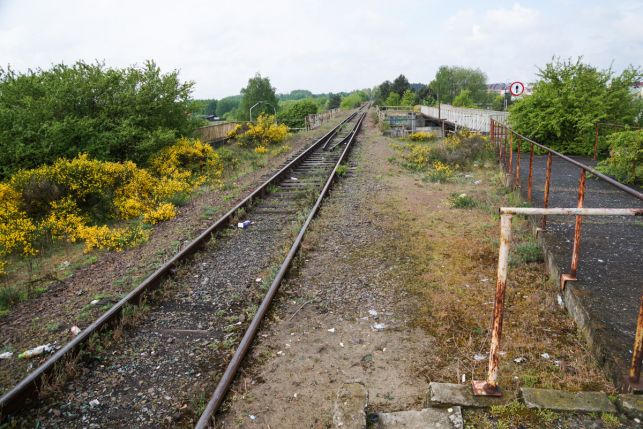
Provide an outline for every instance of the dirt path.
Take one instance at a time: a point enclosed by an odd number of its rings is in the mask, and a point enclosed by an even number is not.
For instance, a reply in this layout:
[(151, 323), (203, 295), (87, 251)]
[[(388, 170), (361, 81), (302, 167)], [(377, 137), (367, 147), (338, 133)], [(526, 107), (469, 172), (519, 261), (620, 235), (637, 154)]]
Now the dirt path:
[[(339, 387), (346, 382), (362, 382), (369, 390), (369, 411), (390, 411), (421, 408), (429, 381), (458, 383), (485, 376), (496, 262), (498, 225), (493, 213), (503, 195), (498, 188), (495, 168), (475, 168), (471, 174), (462, 174), (446, 184), (430, 183), (396, 164), (395, 140), (382, 137), (369, 116), (351, 158), (355, 169), (338, 183), (306, 237), (299, 267), (282, 287), (279, 298), (231, 392), (217, 423), (219, 428), (324, 428), (332, 426), (331, 407)], [(529, 386), (584, 390), (613, 390), (581, 340), (573, 323), (556, 304), (556, 286), (546, 280), (542, 262), (527, 263), (518, 259), (513, 262), (510, 277), (500, 384), (507, 389)], [(583, 417), (553, 414), (544, 417), (520, 410), (467, 414), (471, 427), (495, 427), (503, 421), (510, 427), (584, 427)], [(475, 195), (478, 207), (468, 210), (452, 208), (449, 201), (453, 193)], [(528, 225), (517, 222), (516, 243), (528, 242)]]

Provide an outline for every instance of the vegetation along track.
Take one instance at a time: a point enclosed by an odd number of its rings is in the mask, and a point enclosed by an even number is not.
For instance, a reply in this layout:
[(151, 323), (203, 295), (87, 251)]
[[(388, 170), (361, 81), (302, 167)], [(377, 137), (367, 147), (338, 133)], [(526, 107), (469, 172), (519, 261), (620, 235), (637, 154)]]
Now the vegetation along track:
[[(199, 425), (205, 427), (220, 404), (302, 240), (305, 230), (317, 211), (351, 146), (365, 115), (360, 109), (286, 164), (276, 173), (87, 328), (8, 392), (0, 400), (2, 419), (9, 418), (18, 424), (45, 422), (46, 427), (136, 427), (189, 426), (202, 414)], [(206, 408), (206, 401), (215, 382), (220, 383)], [(237, 222), (249, 220), (253, 223), (245, 229), (237, 228)], [(76, 375), (63, 387), (63, 379), (70, 375)], [(231, 350), (238, 344), (236, 351), (230, 360)], [(78, 364), (78, 356), (83, 356), (83, 365)], [(132, 327), (122, 330), (124, 322)], [(245, 336), (238, 340), (247, 325)]]

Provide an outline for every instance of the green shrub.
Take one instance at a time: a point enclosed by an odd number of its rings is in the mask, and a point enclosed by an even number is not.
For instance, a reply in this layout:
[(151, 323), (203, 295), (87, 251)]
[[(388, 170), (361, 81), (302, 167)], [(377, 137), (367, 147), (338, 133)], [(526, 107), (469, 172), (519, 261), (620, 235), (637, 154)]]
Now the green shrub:
[(468, 209), (473, 208), (477, 206), (477, 201), (471, 197), (463, 193), (459, 194), (453, 193), (449, 199), (452, 208)]
[(521, 263), (544, 262), (544, 257), (541, 249), (537, 242), (531, 241), (530, 241), (517, 244), (511, 257), (512, 266)]
[(625, 183), (636, 184), (643, 183), (643, 130), (637, 130), (635, 131), (625, 131), (612, 134), (607, 138), (610, 149), (610, 157), (606, 160), (600, 162), (598, 166), (599, 171), (606, 173)]

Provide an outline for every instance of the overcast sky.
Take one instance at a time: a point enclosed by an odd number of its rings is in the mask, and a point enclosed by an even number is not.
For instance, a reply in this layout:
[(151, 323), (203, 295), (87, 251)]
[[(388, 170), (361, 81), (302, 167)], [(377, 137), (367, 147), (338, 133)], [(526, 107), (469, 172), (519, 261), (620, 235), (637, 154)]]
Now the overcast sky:
[(582, 55), (586, 61), (601, 68), (612, 66), (617, 72), (630, 64), (640, 66), (643, 61), (643, 1), (472, 1), (404, 1), (296, 0), (237, 1), (39, 0), (0, 0), (0, 65), (22, 71), (32, 68), (48, 68), (52, 63), (101, 60), (110, 66), (126, 66), (154, 59), (163, 70), (180, 69), (182, 79), (196, 81), (194, 96), (200, 98), (218, 98), (238, 93), (256, 71), (269, 78), (279, 93), (302, 88), (316, 92), (343, 91), (374, 86), (403, 72), (411, 82), (429, 83), (440, 65), (460, 65), (480, 68), (487, 74), (490, 82), (534, 80), (537, 70), (554, 56), (571, 57)]

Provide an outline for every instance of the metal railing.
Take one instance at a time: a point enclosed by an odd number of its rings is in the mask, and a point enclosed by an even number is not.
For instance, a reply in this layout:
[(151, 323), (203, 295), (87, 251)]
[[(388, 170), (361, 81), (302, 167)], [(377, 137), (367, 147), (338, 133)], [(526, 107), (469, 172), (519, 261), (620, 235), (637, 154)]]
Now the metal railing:
[[(489, 125), (490, 139), (497, 149), (499, 163), (505, 172), (507, 185), (513, 188), (521, 188), (521, 161), (524, 144), (529, 144), (529, 160), (526, 198), (531, 204), (533, 197), (534, 148), (538, 148), (547, 153), (543, 194), (543, 208), (501, 208), (501, 233), (496, 294), (493, 316), (493, 324), (488, 376), (486, 381), (477, 381), (473, 383), (473, 390), (475, 395), (500, 395), (497, 382), (498, 363), (504, 304), (504, 292), (506, 285), (509, 244), (511, 233), (511, 215), (541, 215), (539, 231), (546, 231), (548, 215), (575, 215), (574, 232), (570, 271), (560, 275), (560, 289), (564, 289), (567, 282), (576, 280), (580, 256), (580, 248), (583, 216), (643, 216), (643, 208), (584, 208), (586, 185), (586, 177), (587, 173), (643, 202), (643, 194), (601, 173), (593, 168), (530, 139), (514, 130), (504, 123), (491, 119)], [(554, 156), (580, 169), (577, 193), (577, 208), (549, 208), (552, 168), (552, 163)], [(628, 384), (633, 385), (640, 383), (641, 360), (643, 356), (643, 294), (641, 294), (631, 365), (628, 372)]]
[(452, 123), (457, 127), (463, 127), (474, 131), (487, 132), (490, 130), (490, 124), (492, 120), (505, 124), (508, 113), (499, 111), (479, 109), (455, 107), (447, 104), (441, 104), (438, 106), (421, 106), (421, 113), (427, 116)]
[[(499, 369), (500, 345), (504, 312), (504, 304), (509, 261), (509, 253), (511, 238), (511, 223), (513, 215), (574, 215), (578, 217), (587, 216), (643, 216), (643, 208), (529, 208), (503, 207), (499, 209), (500, 217), (500, 231), (499, 252), (495, 298), (493, 312), (493, 320), (487, 379), (483, 381), (473, 380), (472, 387), (474, 395), (483, 396), (501, 396), (502, 394), (497, 382)], [(643, 354), (643, 297), (642, 295), (638, 318), (632, 358), (629, 373), (630, 380), (634, 383), (638, 383), (640, 379), (641, 361)]]
[(334, 117), (340, 112), (340, 108), (335, 108), (337, 109), (332, 109), (325, 112), (314, 114), (307, 115), (305, 118), (305, 130), (311, 130), (317, 128), (326, 122)]

